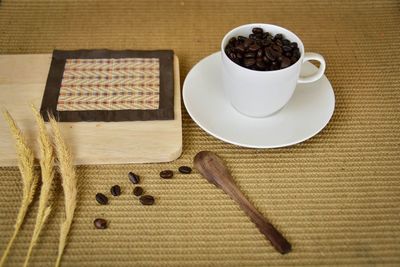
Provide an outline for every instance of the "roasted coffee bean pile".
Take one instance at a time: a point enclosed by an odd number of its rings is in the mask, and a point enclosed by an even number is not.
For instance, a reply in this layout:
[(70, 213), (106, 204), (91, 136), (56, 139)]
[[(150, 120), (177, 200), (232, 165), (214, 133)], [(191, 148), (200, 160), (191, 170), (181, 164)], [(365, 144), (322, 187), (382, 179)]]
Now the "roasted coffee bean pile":
[(258, 27), (252, 29), (252, 33), (248, 37), (240, 36), (231, 38), (225, 48), (226, 55), (234, 62), (239, 65), (252, 70), (265, 71), (272, 71), (286, 68), (297, 62), (300, 57), (300, 51), (296, 42), (292, 42), (284, 37), (281, 33), (274, 36), (268, 32), (264, 32), (262, 28), (256, 28)]
[[(137, 197), (139, 201), (142, 205), (153, 205), (155, 202), (155, 198), (152, 196), (147, 194), (143, 196), (144, 190), (142, 187), (137, 185), (141, 182), (140, 176), (130, 171), (128, 174), (129, 181), (135, 186), (133, 190), (133, 195)], [(108, 226), (108, 222), (102, 218), (98, 218), (93, 221), (95, 228), (100, 229), (106, 229)], [(106, 205), (109, 203), (108, 198), (105, 194), (101, 193), (97, 193), (95, 198), (98, 203), (102, 205)], [(120, 185), (113, 185), (110, 189), (111, 195), (115, 197), (120, 196), (122, 192)], [(171, 179), (175, 173), (171, 170), (164, 170), (159, 173), (160, 178), (167, 179)], [(182, 166), (178, 168), (179, 172), (183, 174), (190, 174), (193, 170), (187, 166)]]

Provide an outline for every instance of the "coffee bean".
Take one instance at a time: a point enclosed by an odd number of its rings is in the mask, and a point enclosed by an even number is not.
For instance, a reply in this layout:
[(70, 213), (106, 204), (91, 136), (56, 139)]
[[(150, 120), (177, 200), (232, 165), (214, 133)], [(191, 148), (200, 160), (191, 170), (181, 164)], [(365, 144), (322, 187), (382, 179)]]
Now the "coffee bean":
[(281, 34), (276, 34), (274, 38), (277, 40), (282, 40), (283, 39), (283, 35)]
[(236, 54), (236, 58), (238, 59), (242, 59), (243, 58), (243, 54), (239, 52), (237, 53)]
[(235, 44), (237, 39), (234, 37), (233, 37), (229, 40), (229, 44), (235, 45), (233, 44)]
[(178, 171), (183, 174), (189, 174), (193, 171), (192, 170), (190, 167), (186, 166), (182, 166), (178, 168)]
[(267, 58), (271, 61), (275, 61), (276, 59), (275, 54), (271, 51), (273, 51), (272, 48), (268, 47), (265, 50), (265, 54)]
[(243, 43), (243, 44), (246, 50), (250, 45), (252, 45), (254, 42), (250, 39), (246, 38)]
[(171, 170), (165, 170), (161, 171), (159, 175), (160, 175), (161, 178), (165, 179), (169, 179), (173, 177), (173, 171)]
[(256, 62), (257, 61), (253, 58), (245, 58), (243, 62), (244, 66), (247, 67), (253, 66)]
[(266, 65), (263, 60), (259, 61), (257, 59), (256, 64), (256, 65), (260, 70), (264, 70), (266, 67)]
[(265, 39), (261, 40), (261, 45), (263, 46), (267, 46), (271, 45), (272, 41), (268, 39)]
[(271, 46), (273, 50), (277, 51), (278, 53), (282, 53), (282, 48), (280, 46), (276, 45), (273, 45)]
[(249, 48), (248, 48), (250, 52), (255, 52), (259, 50), (260, 48), (260, 46), (256, 44), (251, 45)]
[(247, 38), (243, 36), (238, 36), (237, 39), (238, 41), (242, 42), (246, 40)]
[(140, 177), (136, 174), (132, 172), (129, 172), (128, 176), (130, 181), (134, 184), (138, 184), (140, 181)]
[(289, 52), (293, 49), (289, 46), (286, 46), (286, 45), (282, 47), (283, 51), (288, 52)]
[(142, 187), (138, 186), (136, 186), (133, 191), (133, 193), (135, 196), (139, 196), (143, 194), (143, 190), (144, 191)]
[(235, 51), (238, 52), (245, 52), (245, 48), (243, 44), (239, 44), (235, 46)]
[(299, 45), (295, 42), (292, 42), (290, 45), (290, 47), (295, 48), (299, 47), (297, 46)]
[(291, 42), (287, 39), (284, 38), (282, 41), (283, 45), (287, 45), (286, 46), (290, 45)]
[(111, 187), (110, 191), (113, 196), (119, 196), (121, 193), (121, 189), (119, 185), (115, 185)]
[(256, 27), (252, 29), (252, 32), (255, 34), (262, 34), (263, 33), (263, 29), (258, 27)]
[(144, 205), (153, 205), (155, 201), (153, 196), (149, 195), (144, 195), (139, 198), (140, 202)]
[(98, 218), (94, 220), (94, 226), (98, 229), (106, 229), (107, 227), (107, 222), (106, 220), (101, 218)]
[(263, 55), (263, 51), (264, 50), (260, 49), (257, 51), (257, 55), (256, 56), (258, 57), (262, 57)]
[(289, 66), (290, 66), (291, 62), (289, 58), (285, 57), (283, 57), (282, 61), (281, 59), (281, 63), (280, 65), (281, 69), (285, 68)]
[(281, 47), (282, 45), (283, 47), (283, 44), (281, 40), (279, 39), (277, 39), (275, 43), (277, 45)]
[(262, 38), (265, 39), (269, 36), (270, 36), (270, 33), (269, 32), (265, 32), (262, 34)]
[(271, 63), (271, 70), (278, 70), (279, 69), (279, 65), (277, 61), (275, 61)]
[(95, 199), (96, 197), (96, 200), (99, 204), (104, 205), (106, 205), (108, 203), (108, 199), (105, 195), (101, 193), (97, 193)]
[(250, 39), (255, 41), (256, 39), (257, 41), (257, 36), (254, 34), (250, 34), (249, 37)]
[(255, 53), (249, 52), (244, 54), (244, 58), (253, 58), (257, 55)]
[(234, 59), (238, 58), (237, 57), (235, 53), (234, 52), (230, 52), (232, 53), (229, 53), (229, 58)]

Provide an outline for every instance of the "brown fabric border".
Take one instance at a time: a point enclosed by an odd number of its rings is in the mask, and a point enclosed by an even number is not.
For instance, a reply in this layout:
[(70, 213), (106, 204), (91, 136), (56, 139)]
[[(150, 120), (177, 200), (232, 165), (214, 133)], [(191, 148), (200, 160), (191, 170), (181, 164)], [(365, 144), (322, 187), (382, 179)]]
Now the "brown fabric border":
[[(126, 50), (118, 51), (102, 49), (100, 50), (84, 50), (68, 51), (54, 50), (41, 106), (40, 111), (45, 120), (48, 121), (48, 113), (53, 114), (60, 122), (97, 121), (104, 121), (108, 122), (112, 121), (163, 120), (174, 120), (174, 87), (173, 56), (174, 54), (172, 50), (140, 51)], [(160, 100), (159, 109), (155, 110), (102, 110), (68, 111), (57, 111), (57, 105), (66, 59), (88, 59), (111, 58), (159, 58), (160, 64)]]

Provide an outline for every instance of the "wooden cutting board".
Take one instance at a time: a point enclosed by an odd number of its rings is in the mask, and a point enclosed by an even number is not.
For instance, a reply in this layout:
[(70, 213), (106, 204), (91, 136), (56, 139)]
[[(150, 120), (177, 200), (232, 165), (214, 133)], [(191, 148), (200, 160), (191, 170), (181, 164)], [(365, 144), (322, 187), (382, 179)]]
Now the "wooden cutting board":
[[(109, 122), (66, 122), (60, 123), (62, 132), (73, 153), (76, 164), (112, 164), (135, 163), (168, 162), (176, 159), (181, 155), (182, 147), (181, 100), (179, 69), (179, 61), (175, 55), (174, 60), (174, 96), (174, 120), (159, 121)], [(0, 109), (7, 109), (12, 115), (29, 139), (38, 158), (37, 147), (37, 128), (30, 107), (32, 103), (39, 109), (41, 103), (52, 55), (48, 54), (33, 54), (31, 55), (0, 55)], [(2, 116), (0, 120), (0, 166), (13, 166), (17, 165), (14, 141)]]

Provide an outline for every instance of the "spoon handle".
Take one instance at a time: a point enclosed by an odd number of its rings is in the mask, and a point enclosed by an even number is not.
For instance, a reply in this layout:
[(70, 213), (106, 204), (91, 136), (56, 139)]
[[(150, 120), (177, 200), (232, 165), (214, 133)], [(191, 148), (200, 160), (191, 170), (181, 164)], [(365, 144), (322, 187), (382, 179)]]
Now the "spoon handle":
[(291, 245), (279, 231), (262, 215), (237, 187), (229, 171), (222, 160), (218, 156), (211, 152), (207, 151), (202, 151), (195, 156), (194, 163), (195, 166), (202, 175), (211, 183), (212, 183), (221, 189), (232, 198), (249, 217), (251, 220), (266, 237), (279, 252), (283, 254), (287, 253), (291, 251)]
[(231, 183), (224, 184), (219, 187), (230, 196), (241, 208), (251, 220), (255, 224), (259, 230), (271, 243), (281, 254), (285, 254), (291, 251), (291, 245), (281, 233), (265, 218), (243, 194), (236, 186), (233, 182)]

